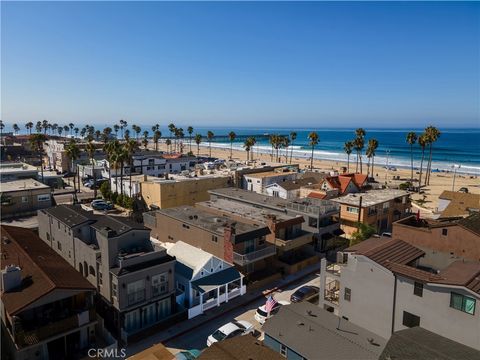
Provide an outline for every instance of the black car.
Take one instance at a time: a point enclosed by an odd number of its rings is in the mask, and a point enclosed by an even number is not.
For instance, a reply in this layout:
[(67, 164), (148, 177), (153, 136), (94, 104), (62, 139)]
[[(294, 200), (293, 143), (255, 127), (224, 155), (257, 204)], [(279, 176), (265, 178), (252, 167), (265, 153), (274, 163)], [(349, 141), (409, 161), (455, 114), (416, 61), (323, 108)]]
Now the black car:
[(293, 304), (294, 303), (300, 302), (306, 300), (310, 300), (314, 298), (319, 295), (319, 288), (315, 286), (307, 285), (298, 289), (291, 295), (290, 300)]

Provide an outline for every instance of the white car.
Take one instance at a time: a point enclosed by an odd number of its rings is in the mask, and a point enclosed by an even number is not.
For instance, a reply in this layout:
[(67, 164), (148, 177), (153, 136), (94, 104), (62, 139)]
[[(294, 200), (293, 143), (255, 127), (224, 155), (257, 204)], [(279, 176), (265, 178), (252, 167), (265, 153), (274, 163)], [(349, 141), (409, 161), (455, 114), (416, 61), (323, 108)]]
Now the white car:
[(213, 344), (220, 341), (238, 336), (242, 336), (248, 334), (253, 334), (255, 330), (253, 325), (246, 321), (241, 320), (237, 321), (233, 321), (228, 323), (224, 325), (218, 329), (212, 334), (208, 337), (207, 342), (207, 346), (209, 347)]
[(257, 321), (262, 325), (264, 324), (267, 319), (269, 319), (277, 313), (282, 305), (290, 305), (290, 302), (282, 300), (278, 301), (268, 315), (265, 308), (265, 304), (257, 308), (257, 309), (254, 316)]

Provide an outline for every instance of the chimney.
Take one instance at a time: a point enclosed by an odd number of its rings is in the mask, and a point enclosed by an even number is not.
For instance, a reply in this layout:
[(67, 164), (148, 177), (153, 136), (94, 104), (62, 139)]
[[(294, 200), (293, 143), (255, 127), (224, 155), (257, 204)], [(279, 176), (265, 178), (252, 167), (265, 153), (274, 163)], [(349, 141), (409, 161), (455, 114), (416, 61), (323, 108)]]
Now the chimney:
[(21, 268), (15, 265), (7, 265), (3, 271), (2, 269), (2, 290), (6, 292), (8, 292), (20, 286), (21, 284)]

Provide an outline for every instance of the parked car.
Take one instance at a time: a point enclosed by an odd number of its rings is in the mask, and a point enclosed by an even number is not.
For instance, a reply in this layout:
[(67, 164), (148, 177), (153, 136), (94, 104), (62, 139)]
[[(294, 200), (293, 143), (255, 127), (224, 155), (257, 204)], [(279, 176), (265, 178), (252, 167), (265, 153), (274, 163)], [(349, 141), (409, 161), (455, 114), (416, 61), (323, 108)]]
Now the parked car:
[(105, 202), (105, 201), (100, 199), (98, 200), (93, 200), (91, 204), (91, 207), (96, 210), (109, 210), (113, 209), (113, 204), (109, 202)]
[(198, 358), (201, 354), (201, 351), (196, 349), (190, 349), (192, 350), (188, 350), (182, 351), (176, 354), (175, 357), (176, 360), (194, 360)]
[(238, 336), (242, 336), (248, 334), (254, 334), (254, 326), (250, 323), (246, 321), (240, 320), (238, 321), (233, 321), (228, 323), (224, 325), (218, 329), (208, 337), (207, 341), (207, 345), (209, 348), (212, 344), (220, 341)]
[(319, 295), (319, 289), (317, 286), (305, 285), (307, 286), (303, 286), (298, 289), (291, 295), (290, 300), (293, 303), (295, 303), (303, 301), (307, 301), (312, 299)]
[(269, 314), (267, 313), (265, 308), (265, 304), (257, 308), (257, 309), (254, 316), (257, 321), (262, 325), (266, 322), (265, 321), (277, 314), (281, 306), (290, 304), (290, 302), (281, 300), (276, 303), (276, 304), (270, 312)]

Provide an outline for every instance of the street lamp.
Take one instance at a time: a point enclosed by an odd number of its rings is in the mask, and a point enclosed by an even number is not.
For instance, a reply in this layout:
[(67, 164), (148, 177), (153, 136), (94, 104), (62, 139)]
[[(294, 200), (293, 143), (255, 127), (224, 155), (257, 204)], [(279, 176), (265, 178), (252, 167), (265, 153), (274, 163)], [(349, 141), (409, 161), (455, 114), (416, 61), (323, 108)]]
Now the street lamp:
[(388, 148), (386, 151), (387, 158), (386, 156), (386, 170), (385, 179), (388, 180), (389, 163), (389, 157), (390, 151)]
[(461, 167), (461, 165), (455, 164), (453, 164), (452, 167), (454, 169), (454, 173), (452, 187), (452, 191), (456, 191), (454, 190), (455, 188), (455, 182), (457, 169), (460, 169)]

